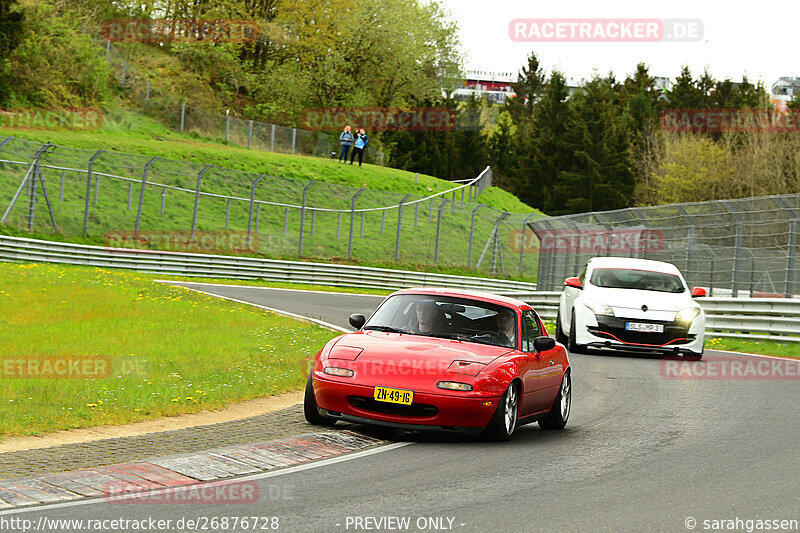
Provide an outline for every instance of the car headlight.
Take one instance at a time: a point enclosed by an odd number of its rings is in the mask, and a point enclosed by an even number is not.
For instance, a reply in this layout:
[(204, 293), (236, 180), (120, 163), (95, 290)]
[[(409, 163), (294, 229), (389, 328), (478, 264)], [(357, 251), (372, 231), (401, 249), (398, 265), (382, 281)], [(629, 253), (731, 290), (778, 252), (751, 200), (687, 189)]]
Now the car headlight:
[(690, 307), (681, 310), (676, 314), (675, 321), (682, 322), (688, 324), (690, 324), (694, 319), (698, 317), (700, 313), (700, 309), (697, 307)]
[(473, 386), (469, 384), (457, 382), (447, 381), (441, 381), (437, 383), (437, 387), (443, 389), (459, 391), (473, 391)]
[(341, 377), (351, 377), (354, 375), (354, 371), (350, 369), (335, 367), (326, 367), (323, 371), (327, 374), (336, 376)]
[(584, 305), (594, 313), (594, 314), (598, 315), (615, 316), (612, 308), (606, 304), (595, 300), (584, 300)]

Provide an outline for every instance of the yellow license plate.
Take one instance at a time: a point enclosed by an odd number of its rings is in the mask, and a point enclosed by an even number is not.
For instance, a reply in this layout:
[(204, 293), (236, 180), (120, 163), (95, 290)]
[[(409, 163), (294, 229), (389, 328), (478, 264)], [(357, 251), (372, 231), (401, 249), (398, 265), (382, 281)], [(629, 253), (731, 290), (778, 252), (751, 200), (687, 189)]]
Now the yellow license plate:
[(413, 401), (413, 391), (395, 389), (383, 387), (375, 387), (374, 392), (374, 399), (378, 401), (407, 405), (410, 405)]

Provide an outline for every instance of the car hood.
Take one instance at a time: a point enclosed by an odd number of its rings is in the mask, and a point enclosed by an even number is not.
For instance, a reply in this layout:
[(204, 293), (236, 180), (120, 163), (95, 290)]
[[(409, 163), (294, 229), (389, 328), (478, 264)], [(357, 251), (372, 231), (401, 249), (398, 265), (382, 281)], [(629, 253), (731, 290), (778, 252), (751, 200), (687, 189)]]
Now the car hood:
[(649, 310), (677, 312), (687, 307), (698, 306), (691, 298), (688, 292), (678, 293), (670, 293), (645, 290), (592, 287), (590, 291), (585, 291), (584, 298), (599, 301), (614, 308), (633, 309), (639, 309), (645, 304)]
[(462, 374), (475, 376), (487, 365), (497, 358), (513, 350), (506, 347), (493, 346), (448, 339), (373, 331), (351, 333), (342, 337), (331, 349), (326, 359), (342, 361), (336, 365), (352, 368), (361, 376), (380, 376), (387, 373), (399, 376), (408, 375), (424, 375)]

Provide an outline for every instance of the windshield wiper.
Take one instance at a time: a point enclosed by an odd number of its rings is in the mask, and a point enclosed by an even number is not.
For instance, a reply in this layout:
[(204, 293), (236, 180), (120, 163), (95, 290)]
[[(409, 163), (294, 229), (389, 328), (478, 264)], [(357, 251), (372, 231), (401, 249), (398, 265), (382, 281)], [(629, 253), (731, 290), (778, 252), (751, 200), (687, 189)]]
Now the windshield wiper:
[(362, 330), (372, 330), (384, 332), (388, 332), (404, 334), (413, 334), (412, 332), (393, 327), (389, 326), (377, 325), (370, 326), (365, 326)]

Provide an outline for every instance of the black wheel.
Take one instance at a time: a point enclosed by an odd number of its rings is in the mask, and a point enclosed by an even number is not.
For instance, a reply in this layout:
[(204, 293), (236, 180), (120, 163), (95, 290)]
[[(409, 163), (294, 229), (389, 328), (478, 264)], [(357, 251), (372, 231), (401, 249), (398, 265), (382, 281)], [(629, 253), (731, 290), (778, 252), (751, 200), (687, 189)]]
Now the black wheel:
[(569, 338), (568, 343), (568, 351), (571, 353), (585, 353), (585, 346), (577, 344), (576, 339), (576, 322), (574, 310), (571, 316), (571, 322)]
[(567, 346), (568, 342), (568, 337), (562, 332), (561, 326), (560, 313), (558, 313), (555, 328), (555, 337), (556, 341), (563, 345)]
[(546, 417), (538, 422), (542, 429), (563, 429), (567, 423), (571, 408), (571, 374), (568, 370), (563, 377), (561, 386), (550, 411)]
[(484, 431), (484, 435), (487, 439), (497, 441), (506, 441), (510, 440), (516, 426), (518, 413), (519, 391), (517, 385), (512, 382), (502, 397), (498, 405), (492, 418)]
[(311, 375), (309, 375), (305, 391), (304, 402), (304, 414), (307, 421), (312, 424), (321, 426), (330, 427), (334, 425), (337, 421), (323, 417), (319, 412), (317, 404), (315, 399)]

